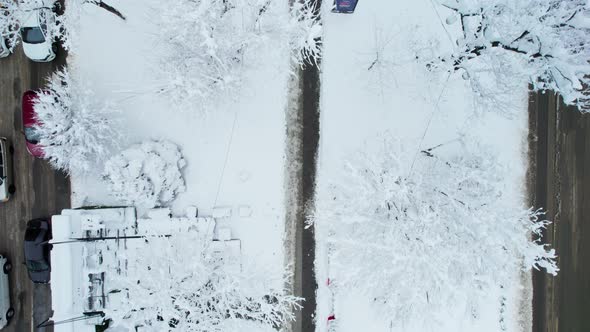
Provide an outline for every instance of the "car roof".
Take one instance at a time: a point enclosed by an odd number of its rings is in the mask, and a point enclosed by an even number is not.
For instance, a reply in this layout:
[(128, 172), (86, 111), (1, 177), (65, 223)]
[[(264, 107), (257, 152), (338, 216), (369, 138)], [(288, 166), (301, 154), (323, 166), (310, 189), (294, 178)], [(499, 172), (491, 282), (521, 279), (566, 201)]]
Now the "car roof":
[(37, 96), (37, 92), (31, 90), (27, 90), (23, 95), (22, 104), (22, 112), (23, 124), (26, 128), (26, 126), (31, 126), (37, 123), (35, 116), (33, 105), (35, 100)]
[(32, 9), (34, 10), (27, 11), (27, 15), (22, 24), (21, 23), (21, 28), (36, 27), (40, 26), (39, 25), (39, 10), (37, 9)]

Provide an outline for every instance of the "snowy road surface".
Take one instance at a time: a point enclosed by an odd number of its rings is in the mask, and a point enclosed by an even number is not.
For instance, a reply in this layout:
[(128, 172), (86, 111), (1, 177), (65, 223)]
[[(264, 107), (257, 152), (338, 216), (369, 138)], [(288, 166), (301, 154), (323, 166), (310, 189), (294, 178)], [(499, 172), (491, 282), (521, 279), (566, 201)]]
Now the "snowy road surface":
[(49, 317), (51, 306), (48, 285), (33, 285), (28, 278), (25, 266), (20, 263), (24, 261), (22, 244), (26, 222), (32, 218), (50, 216), (69, 206), (69, 183), (63, 174), (53, 171), (45, 161), (32, 158), (26, 150), (21, 127), (21, 96), (25, 90), (42, 88), (47, 75), (65, 63), (65, 53), (60, 51), (56, 60), (51, 63), (33, 63), (25, 57), (19, 44), (13, 54), (6, 58), (0, 59), (0, 117), (0, 135), (10, 139), (15, 150), (13, 157), (13, 169), (15, 177), (16, 192), (9, 202), (0, 204), (0, 252), (7, 255), (13, 262), (13, 273), (10, 279), (12, 304), (16, 311), (15, 317), (9, 326), (2, 331), (13, 332), (22, 332), (31, 331), (33, 314), (35, 323), (39, 323)]

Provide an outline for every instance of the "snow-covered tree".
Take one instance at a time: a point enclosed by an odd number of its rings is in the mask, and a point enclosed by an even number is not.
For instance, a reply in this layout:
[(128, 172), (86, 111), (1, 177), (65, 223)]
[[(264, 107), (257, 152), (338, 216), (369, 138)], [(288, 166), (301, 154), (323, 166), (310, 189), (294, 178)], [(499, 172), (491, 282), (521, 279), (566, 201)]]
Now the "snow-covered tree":
[(11, 0), (0, 0), (0, 38), (4, 39), (7, 46), (11, 51), (18, 43), (20, 35), (19, 30), (20, 15), (21, 11), (18, 5), (15, 1)]
[(165, 48), (166, 53), (161, 59), (160, 69), (162, 81), (158, 91), (169, 95), (174, 103), (185, 108), (204, 107), (221, 97), (228, 97), (240, 89), (243, 71), (252, 61), (256, 61), (255, 51), (262, 45), (271, 45), (276, 48), (290, 50), (294, 61), (300, 64), (314, 62), (320, 55), (318, 40), (321, 33), (321, 28), (314, 5), (295, 3), (291, 9), (287, 2), (263, 0), (181, 0), (173, 6), (165, 3), (155, 9), (154, 19), (159, 25), (158, 45)]
[(446, 20), (447, 24), (459, 24), (461, 33), (452, 53), (434, 61), (431, 65), (440, 66), (451, 71), (461, 72), (464, 77), (470, 79), (475, 92), (485, 95), (494, 93), (491, 83), (497, 87), (514, 82), (523, 86), (529, 82), (536, 91), (553, 90), (561, 94), (567, 104), (576, 105), (583, 111), (590, 107), (590, 99), (586, 90), (590, 81), (590, 65), (587, 61), (590, 57), (590, 4), (585, 0), (536, 0), (524, 1), (502, 0), (439, 0), (442, 5), (453, 12)]
[(67, 70), (63, 69), (52, 74), (45, 88), (39, 91), (34, 103), (34, 110), (38, 123), (36, 128), (40, 137), (39, 143), (43, 148), (44, 156), (54, 168), (62, 170), (68, 173), (83, 173), (92, 169), (95, 164), (105, 159), (110, 152), (112, 147), (116, 146), (119, 137), (118, 132), (114, 129), (115, 119), (115, 112), (111, 105), (98, 100), (90, 89), (83, 84), (83, 80), (71, 76)]
[(185, 186), (181, 170), (186, 164), (178, 147), (173, 143), (166, 141), (149, 141), (134, 145), (109, 159), (105, 164), (103, 178), (107, 183), (112, 195), (122, 202), (144, 208), (151, 208), (164, 205), (170, 202), (180, 193), (185, 192)]
[[(171, 331), (202, 332), (216, 332), (241, 331), (244, 323), (256, 324), (256, 332), (279, 327), (294, 319), (293, 311), (299, 307), (299, 298), (289, 295), (284, 288), (284, 281), (271, 278), (272, 273), (265, 273), (265, 268), (242, 268), (228, 263), (213, 249), (211, 240), (206, 239), (197, 232), (189, 230), (176, 232), (169, 237), (146, 237), (145, 248), (139, 251), (138, 256), (129, 257), (130, 265), (139, 267), (141, 274), (131, 276), (117, 275), (110, 285), (117, 285), (117, 290), (125, 293), (124, 303), (110, 304), (105, 318), (112, 320), (111, 327), (125, 327), (132, 331), (138, 326), (142, 326), (142, 331), (150, 332)], [(271, 285), (280, 285), (276, 289)]]
[(396, 322), (413, 321), (436, 322), (438, 317), (450, 315), (448, 309), (458, 303), (470, 303), (468, 310), (477, 312), (479, 300), (505, 285), (517, 284), (520, 270), (541, 269), (556, 275), (555, 252), (540, 242), (541, 231), (549, 222), (540, 220), (541, 212), (520, 207), (505, 194), (503, 177), (508, 171), (499, 165), (485, 147), (466, 145), (463, 154), (444, 157), (429, 153), (411, 167), (414, 154), (404, 150), (403, 144), (387, 135), (374, 152), (369, 146), (348, 164), (342, 177), (335, 178), (333, 184), (320, 187), (319, 200), (316, 207), (315, 226), (320, 238), (326, 238), (329, 254), (332, 288), (361, 290)]

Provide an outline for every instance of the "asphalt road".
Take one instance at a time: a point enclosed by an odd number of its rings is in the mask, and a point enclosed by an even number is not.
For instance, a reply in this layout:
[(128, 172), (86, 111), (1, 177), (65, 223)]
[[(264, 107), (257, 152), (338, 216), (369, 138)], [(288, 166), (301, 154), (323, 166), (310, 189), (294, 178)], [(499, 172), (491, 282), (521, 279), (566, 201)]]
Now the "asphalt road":
[(288, 266), (293, 272), (290, 284), (293, 294), (304, 299), (301, 310), (295, 311), (295, 319), (289, 328), (290, 332), (315, 332), (315, 321), (317, 281), (315, 275), (315, 233), (313, 225), (308, 227), (306, 218), (313, 212), (315, 193), (315, 180), (317, 168), (317, 156), (319, 145), (319, 122), (320, 118), (319, 107), (319, 68), (309, 66), (304, 69), (300, 69), (290, 84), (290, 89), (293, 93), (287, 114), (287, 182), (286, 199), (288, 207), (286, 218), (286, 261), (293, 264)]
[(530, 121), (530, 138), (531, 158), (529, 178), (529, 188), (532, 206), (546, 208), (548, 219), (554, 222), (545, 232), (545, 238), (557, 252), (560, 271), (556, 278), (541, 272), (535, 272), (533, 276), (534, 293), (533, 298), (533, 332), (579, 332), (590, 331), (590, 267), (590, 188), (590, 114), (583, 115), (574, 108), (564, 106), (554, 94), (532, 94), (529, 107)]
[(297, 224), (297, 241), (299, 249), (295, 264), (297, 274), (295, 278), (300, 284), (300, 294), (295, 294), (305, 299), (300, 315), (299, 332), (315, 332), (315, 323), (317, 282), (315, 272), (315, 228), (306, 224), (308, 216), (312, 214), (314, 210), (315, 190), (320, 127), (319, 120), (320, 76), (318, 66), (307, 66), (301, 72), (300, 88), (302, 92), (301, 105), (301, 124), (302, 128), (301, 145), (301, 159), (302, 163), (301, 184), (301, 202), (303, 209)]
[(29, 281), (25, 266), (21, 263), (24, 261), (22, 244), (26, 223), (31, 218), (50, 216), (70, 206), (70, 189), (69, 182), (63, 174), (53, 171), (45, 161), (33, 158), (27, 153), (22, 132), (21, 107), (21, 97), (23, 92), (29, 89), (37, 89), (43, 86), (45, 79), (51, 72), (65, 64), (65, 52), (60, 50), (57, 59), (50, 63), (33, 63), (25, 57), (19, 44), (13, 54), (6, 58), (0, 59), (0, 136), (6, 137), (11, 141), (15, 151), (13, 157), (13, 170), (16, 192), (9, 202), (0, 203), (0, 252), (10, 258), (14, 266), (10, 276), (11, 301), (16, 313), (11, 323), (4, 331), (10, 332), (45, 331), (31, 328), (49, 316), (51, 308), (50, 299), (50, 290), (48, 285), (34, 285)]

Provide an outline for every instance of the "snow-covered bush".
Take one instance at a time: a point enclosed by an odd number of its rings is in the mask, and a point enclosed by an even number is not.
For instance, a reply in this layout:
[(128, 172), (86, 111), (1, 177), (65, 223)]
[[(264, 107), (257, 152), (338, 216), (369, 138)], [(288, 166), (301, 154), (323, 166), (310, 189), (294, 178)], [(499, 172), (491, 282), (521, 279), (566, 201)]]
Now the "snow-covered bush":
[(134, 145), (109, 159), (105, 164), (103, 178), (107, 183), (112, 195), (122, 202), (135, 205), (142, 208), (151, 208), (164, 205), (170, 202), (180, 193), (185, 192), (185, 186), (181, 170), (186, 164), (178, 147), (173, 143), (166, 141), (148, 141), (140, 144)]
[[(254, 268), (250, 269), (246, 266), (242, 269), (226, 262), (213, 249), (211, 240), (190, 231), (173, 233), (170, 237), (147, 237), (146, 246), (137, 257), (133, 257), (129, 264), (139, 266), (142, 272), (138, 275), (130, 276), (116, 275), (112, 285), (119, 285), (121, 291), (126, 293), (124, 305), (110, 305), (105, 318), (112, 319), (112, 327), (126, 327), (133, 332), (136, 326), (142, 326), (142, 331), (151, 332), (171, 331), (202, 332), (215, 332), (244, 331), (242, 324), (246, 321), (257, 323), (258, 328), (253, 330), (260, 331), (262, 327), (276, 328), (294, 319), (293, 310), (298, 308), (300, 299), (290, 295), (282, 288), (284, 284), (283, 280), (274, 280), (262, 269)], [(281, 285), (277, 289), (271, 285)]]
[(289, 50), (294, 61), (300, 64), (314, 62), (320, 55), (318, 40), (321, 33), (321, 27), (315, 11), (315, 5), (304, 5), (296, 2), (290, 10), (288, 2), (262, 0), (181, 0), (173, 6), (162, 1), (161, 6), (154, 9), (154, 19), (158, 24), (158, 48), (164, 47), (165, 53), (160, 60), (161, 85), (158, 91), (168, 95), (177, 106), (192, 109), (197, 105), (202, 108), (219, 99), (236, 93), (240, 89), (244, 69), (257, 61), (257, 54), (262, 46), (271, 46), (276, 49)]
[(330, 274), (336, 289), (359, 289), (377, 302), (377, 306), (396, 322), (413, 321), (436, 322), (437, 318), (448, 314), (454, 303), (471, 303), (471, 312), (477, 312), (479, 300), (503, 286), (517, 284), (519, 271), (544, 268), (548, 273), (556, 274), (555, 253), (540, 242), (541, 231), (549, 222), (538, 219), (543, 215), (538, 211), (522, 208), (505, 196), (503, 176), (509, 172), (494, 161), (493, 153), (480, 146), (465, 146), (463, 155), (453, 155), (447, 158), (423, 155), (410, 171), (414, 154), (404, 150), (401, 143), (387, 135), (377, 151), (363, 150), (347, 165), (344, 175), (335, 179), (333, 184), (320, 187), (319, 200), (316, 207), (315, 224), (320, 239), (326, 239), (329, 252)]
[(37, 128), (40, 138), (39, 143), (43, 148), (44, 156), (54, 168), (62, 170), (68, 173), (83, 173), (92, 169), (95, 164), (104, 160), (111, 150), (117, 143), (119, 135), (114, 128), (115, 120), (115, 112), (110, 105), (98, 100), (87, 86), (83, 84), (83, 80), (71, 76), (67, 70), (63, 69), (52, 74), (45, 88), (39, 91), (34, 103), (34, 110), (38, 123)]
[(586, 0), (538, 0), (524, 1), (502, 0), (439, 0), (443, 6), (452, 10), (453, 14), (445, 21), (449, 24), (459, 24), (461, 33), (454, 46), (453, 53), (442, 57), (431, 64), (450, 70), (462, 72), (464, 77), (470, 80), (476, 93), (484, 95), (494, 95), (494, 88), (500, 88), (507, 84), (532, 85), (535, 90), (553, 90), (561, 94), (567, 104), (576, 105), (582, 110), (587, 110), (590, 106), (590, 99), (584, 91), (590, 82), (590, 52), (588, 35), (590, 31), (590, 6)]

